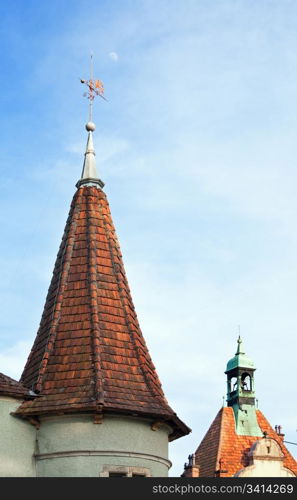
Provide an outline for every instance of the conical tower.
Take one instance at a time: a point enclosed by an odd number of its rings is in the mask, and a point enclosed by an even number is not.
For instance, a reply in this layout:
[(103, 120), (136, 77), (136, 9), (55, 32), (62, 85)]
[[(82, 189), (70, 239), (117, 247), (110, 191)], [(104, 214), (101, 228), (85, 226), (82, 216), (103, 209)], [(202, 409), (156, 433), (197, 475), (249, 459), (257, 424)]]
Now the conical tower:
[(167, 402), (139, 325), (125, 272), (119, 244), (102, 182), (97, 175), (93, 142), (94, 123), (90, 121), (86, 126), (88, 137), (82, 174), (72, 201), (64, 233), (57, 257), (38, 332), (21, 378), (21, 383), (36, 394), (34, 398), (24, 401), (15, 414), (31, 421), (39, 428), (37, 461), (39, 476), (64, 475), (88, 475), (93, 476), (126, 475), (165, 476), (170, 466), (168, 458), (168, 440), (173, 440), (191, 431), (177, 416)]

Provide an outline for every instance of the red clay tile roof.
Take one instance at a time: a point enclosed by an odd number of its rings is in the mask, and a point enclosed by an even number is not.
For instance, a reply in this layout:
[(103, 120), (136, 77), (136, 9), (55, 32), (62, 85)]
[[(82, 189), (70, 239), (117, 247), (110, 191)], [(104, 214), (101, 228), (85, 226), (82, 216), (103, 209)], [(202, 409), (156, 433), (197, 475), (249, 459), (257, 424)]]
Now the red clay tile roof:
[[(248, 453), (253, 443), (262, 437), (248, 436), (240, 436), (236, 434), (234, 414), (232, 407), (225, 407), (220, 410), (195, 453), (195, 463), (200, 466), (200, 477), (230, 477), (245, 467), (249, 465)], [(276, 440), (279, 444), (285, 456), (283, 466), (293, 471), (297, 476), (297, 463), (285, 446), (281, 438), (274, 430), (261, 412), (257, 409), (257, 415), (258, 423), (262, 431), (266, 431), (268, 436)]]
[(17, 412), (23, 416), (82, 411), (113, 411), (134, 414), (143, 414), (167, 420), (174, 427), (173, 438), (186, 434), (190, 431), (178, 418), (166, 401), (160, 382), (140, 329), (124, 269), (121, 252), (113, 224), (106, 195), (98, 187), (84, 185), (79, 188), (74, 196), (61, 245), (59, 250), (38, 333), (20, 381), (39, 393), (39, 397), (32, 401), (25, 402)]
[(10, 396), (14, 397), (18, 399), (24, 399), (27, 394), (28, 396), (28, 389), (24, 387), (21, 383), (1, 373), (0, 374), (0, 395)]

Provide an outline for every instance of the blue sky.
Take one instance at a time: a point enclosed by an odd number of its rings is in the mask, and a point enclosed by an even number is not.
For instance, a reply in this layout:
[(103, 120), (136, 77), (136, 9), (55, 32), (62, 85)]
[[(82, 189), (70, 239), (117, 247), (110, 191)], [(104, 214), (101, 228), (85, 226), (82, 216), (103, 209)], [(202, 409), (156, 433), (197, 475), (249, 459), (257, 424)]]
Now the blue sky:
[(167, 397), (177, 414), (193, 429), (192, 434), (171, 444), (172, 476), (181, 474), (187, 455), (194, 451), (219, 409), (225, 392), (225, 364), (235, 351), (239, 323), (246, 350), (256, 363), (256, 389), (260, 408), (272, 424), (282, 425), (288, 441), (297, 442), (295, 377), (297, 316), (296, 298), (297, 278), (297, 233), (296, 229), (297, 141), (297, 5), (295, 1), (194, 0), (82, 1), (4, 1), (0, 3), (1, 98), (0, 102), (1, 228), (0, 254), (1, 274), (0, 371), (18, 379), (36, 333), (70, 203), (81, 170), (86, 139), (87, 104), (79, 79), (89, 77), (89, 53), (94, 52), (95, 75), (104, 81), (108, 102), (95, 102), (97, 167), (104, 182), (121, 245), (130, 286), (143, 331)]

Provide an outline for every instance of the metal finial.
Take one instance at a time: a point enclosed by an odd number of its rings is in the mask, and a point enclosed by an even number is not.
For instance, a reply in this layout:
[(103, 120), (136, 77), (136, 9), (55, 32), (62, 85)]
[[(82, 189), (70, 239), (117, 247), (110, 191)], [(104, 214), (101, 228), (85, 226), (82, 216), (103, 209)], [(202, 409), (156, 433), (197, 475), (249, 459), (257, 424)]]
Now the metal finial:
[(238, 330), (239, 336), (238, 334), (237, 345), (238, 343), (237, 348), (236, 355), (240, 354), (244, 354), (243, 347), (242, 342), (243, 344), (243, 342), (240, 335), (240, 325), (238, 325)]
[(86, 129), (88, 132), (88, 137), (87, 144), (81, 178), (75, 186), (78, 188), (83, 185), (99, 185), (101, 189), (104, 187), (104, 183), (99, 179), (96, 168), (95, 153), (93, 142), (92, 133), (96, 127), (92, 120), (93, 101), (96, 96), (99, 96), (106, 100), (104, 96), (104, 88), (103, 83), (99, 80), (94, 80), (93, 73), (93, 55), (91, 52), (90, 61), (90, 79), (88, 80), (81, 79), (81, 83), (85, 84), (88, 89), (83, 95), (89, 99), (89, 120), (86, 125)]
[(92, 121), (93, 103), (96, 96), (100, 96), (102, 99), (107, 100), (104, 95), (104, 86), (101, 80), (94, 80), (93, 71), (93, 55), (91, 52), (90, 59), (90, 80), (81, 79), (81, 83), (85, 84), (89, 88), (83, 95), (89, 99), (89, 120), (86, 126), (87, 130), (91, 131), (95, 130), (95, 126)]

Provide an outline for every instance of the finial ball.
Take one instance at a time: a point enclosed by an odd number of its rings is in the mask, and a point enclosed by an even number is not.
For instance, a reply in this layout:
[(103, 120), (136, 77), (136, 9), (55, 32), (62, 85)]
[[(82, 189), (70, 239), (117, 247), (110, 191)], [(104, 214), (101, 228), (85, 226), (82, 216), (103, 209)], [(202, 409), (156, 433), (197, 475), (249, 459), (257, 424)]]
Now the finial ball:
[(94, 131), (96, 127), (94, 123), (90, 121), (86, 124), (86, 129), (88, 132), (91, 131), (93, 132)]

